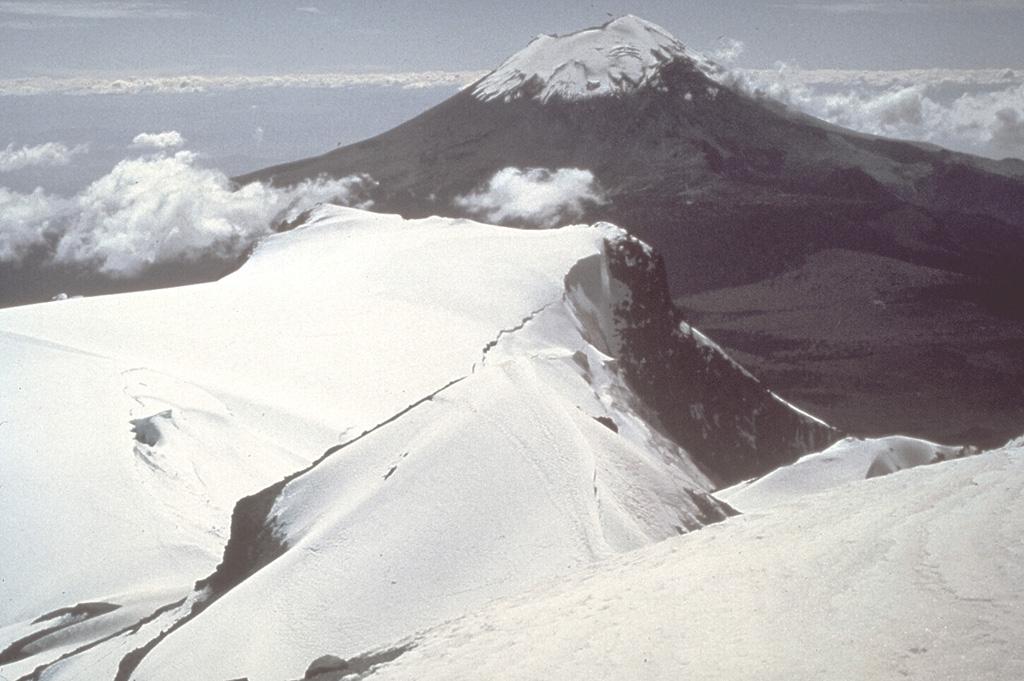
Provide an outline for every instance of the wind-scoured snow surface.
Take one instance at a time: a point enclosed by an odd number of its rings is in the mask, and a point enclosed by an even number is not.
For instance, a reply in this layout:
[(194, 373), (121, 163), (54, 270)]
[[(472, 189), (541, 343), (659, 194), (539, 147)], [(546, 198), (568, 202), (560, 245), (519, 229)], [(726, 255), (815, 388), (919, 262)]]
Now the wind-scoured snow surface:
[(689, 50), (660, 26), (628, 14), (599, 27), (563, 36), (540, 35), (473, 87), (472, 93), (481, 100), (511, 100), (524, 97), (546, 101), (554, 97), (570, 100), (627, 93), (643, 86), (657, 83), (661, 67), (668, 62), (682, 58), (706, 66), (706, 60)]
[[(615, 330), (605, 244), (628, 237), (610, 224), (525, 232), (442, 218), (415, 221), (324, 205), (300, 228), (264, 239), (244, 267), (218, 282), (182, 288), (55, 302), (0, 311), (1, 404), (0, 443), (5, 470), (0, 505), (0, 674), (9, 679), (248, 679), (255, 681), (298, 678), (320, 654), (356, 655), (519, 591), (536, 581), (721, 520), (729, 510), (706, 494), (713, 485), (686, 452), (658, 432), (611, 357), (600, 351)], [(582, 262), (595, 276), (568, 286), (566, 275)]]
[(1024, 546), (1024, 438), (1000, 450), (807, 494), (587, 568), (400, 642), (391, 652), (397, 658), (360, 677), (376, 681), (454, 679), (681, 679), (734, 680), (959, 678), (997, 681), (1024, 677), (1024, 573), (1019, 568)]

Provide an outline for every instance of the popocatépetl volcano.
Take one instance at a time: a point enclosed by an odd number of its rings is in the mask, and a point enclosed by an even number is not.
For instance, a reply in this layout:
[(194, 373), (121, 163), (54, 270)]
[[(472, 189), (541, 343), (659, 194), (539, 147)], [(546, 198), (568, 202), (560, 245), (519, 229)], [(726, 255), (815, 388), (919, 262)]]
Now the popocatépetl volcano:
[(903, 142), (852, 132), (789, 110), (772, 100), (731, 87), (729, 75), (650, 22), (629, 15), (600, 27), (561, 37), (540, 36), (486, 77), (440, 105), (380, 136), (312, 158), (263, 170), (237, 179), (289, 184), (315, 177), (368, 173), (379, 183), (373, 193), (376, 209), (410, 215), (472, 216), (515, 225), (531, 225), (531, 218), (484, 209), (465, 198), (481, 194), (500, 171), (540, 169), (539, 180), (563, 168), (591, 173), (592, 189), (561, 220), (608, 220), (629, 229), (664, 255), (673, 293), (697, 324), (730, 347), (780, 392), (852, 431), (869, 434), (904, 432), (950, 441), (964, 439), (995, 446), (1021, 430), (1024, 415), (1024, 162), (982, 159), (924, 144)]

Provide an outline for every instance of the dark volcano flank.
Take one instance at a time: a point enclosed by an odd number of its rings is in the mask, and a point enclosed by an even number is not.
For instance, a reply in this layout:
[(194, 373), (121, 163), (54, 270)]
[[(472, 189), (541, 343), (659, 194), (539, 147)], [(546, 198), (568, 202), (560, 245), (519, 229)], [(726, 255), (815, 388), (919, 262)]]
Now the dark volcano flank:
[[(608, 220), (626, 228), (663, 254), (672, 292), (698, 326), (733, 349), (774, 388), (804, 408), (858, 434), (906, 433), (939, 440), (998, 445), (1024, 428), (1024, 369), (1015, 340), (1024, 337), (1024, 297), (1020, 272), (1024, 270), (1024, 183), (992, 162), (927, 145), (889, 140), (844, 130), (717, 84), (684, 57), (665, 64), (657, 87), (641, 87), (627, 94), (579, 99), (479, 101), (470, 88), (391, 131), (325, 155), (263, 170), (236, 179), (289, 184), (313, 177), (370, 173), (378, 182), (374, 209), (416, 218), (434, 214), (471, 218), (452, 201), (478, 188), (503, 167), (589, 169), (608, 198), (607, 204), (590, 207), (580, 221)], [(772, 293), (776, 278), (800, 273), (816, 254), (838, 250), (880, 258), (897, 269), (932, 268), (942, 285), (896, 277), (885, 291), (855, 290), (857, 304), (836, 308), (822, 289), (850, 293), (838, 268), (833, 279), (816, 271), (813, 287), (792, 290), (786, 303)], [(751, 287), (774, 301), (770, 309), (735, 307), (731, 290)], [(856, 340), (837, 330), (836, 313), (858, 329)], [(881, 304), (899, 317), (899, 323), (875, 313)]]

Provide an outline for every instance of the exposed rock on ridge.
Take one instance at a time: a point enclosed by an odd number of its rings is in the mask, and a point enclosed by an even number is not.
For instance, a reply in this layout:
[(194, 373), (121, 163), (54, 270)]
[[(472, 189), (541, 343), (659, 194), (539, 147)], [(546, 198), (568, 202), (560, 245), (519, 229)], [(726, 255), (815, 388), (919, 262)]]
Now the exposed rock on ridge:
[[(618, 361), (625, 377), (666, 432), (695, 458), (701, 468), (722, 485), (765, 473), (834, 442), (839, 435), (837, 430), (779, 400), (759, 381), (687, 324), (682, 313), (671, 300), (663, 259), (635, 237), (625, 236), (605, 240), (605, 258), (582, 261), (565, 279), (581, 317), (590, 320), (592, 337), (599, 338)], [(581, 282), (602, 280), (606, 300), (581, 300), (588, 288)], [(607, 305), (615, 328), (594, 328), (603, 316), (593, 311)]]

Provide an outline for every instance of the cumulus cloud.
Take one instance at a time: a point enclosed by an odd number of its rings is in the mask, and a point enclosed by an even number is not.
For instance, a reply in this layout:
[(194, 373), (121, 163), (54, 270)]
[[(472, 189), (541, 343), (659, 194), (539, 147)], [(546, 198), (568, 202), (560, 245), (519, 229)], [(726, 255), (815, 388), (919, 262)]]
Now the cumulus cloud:
[(471, 214), (496, 224), (523, 223), (538, 227), (547, 228), (579, 218), (588, 204), (600, 204), (606, 202), (591, 171), (572, 168), (565, 168), (554, 171), (540, 168), (522, 169), (510, 167), (497, 172), (486, 185), (470, 194), (454, 198), (455, 205), (466, 210)]
[(1024, 149), (1024, 119), (1019, 108), (1006, 107), (996, 111), (995, 115), (997, 123), (991, 134), (991, 141), (999, 146)]
[(131, 147), (139, 148), (166, 149), (182, 147), (186, 141), (180, 133), (173, 131), (160, 133), (140, 133), (133, 139)]
[(726, 65), (730, 65), (736, 61), (741, 55), (746, 47), (742, 41), (736, 39), (723, 37), (719, 41), (715, 50), (709, 55), (712, 59), (720, 64)]
[(292, 188), (275, 188), (257, 182), (236, 189), (222, 172), (201, 167), (192, 151), (178, 151), (172, 155), (162, 154), (122, 161), (110, 173), (73, 198), (51, 197), (40, 190), (24, 195), (0, 188), (0, 261), (17, 261), (42, 248), (51, 262), (80, 264), (112, 277), (133, 277), (158, 264), (214, 258), (233, 259), (245, 252), (256, 240), (272, 231), (277, 223), (291, 221), (315, 204), (329, 201), (351, 205), (358, 204), (373, 182), (366, 176), (308, 181)]
[(1020, 114), (1024, 109), (1024, 76), (1012, 70), (952, 70), (946, 69), (880, 72), (804, 70), (780, 63), (775, 70), (732, 70), (721, 74), (720, 79), (755, 96), (767, 97), (826, 121), (862, 132), (903, 139), (933, 143), (955, 150), (998, 158), (1024, 156), (1024, 126)]
[(54, 238), (56, 229), (55, 222), (67, 209), (67, 201), (46, 195), (40, 187), (30, 194), (17, 194), (0, 185), (0, 262), (20, 261), (30, 252), (45, 245)]
[(68, 165), (74, 156), (88, 152), (88, 145), (80, 145), (70, 148), (61, 143), (49, 142), (40, 145), (15, 149), (13, 143), (5, 149), (0, 151), (0, 172), (9, 172), (29, 167), (46, 166), (61, 166)]

